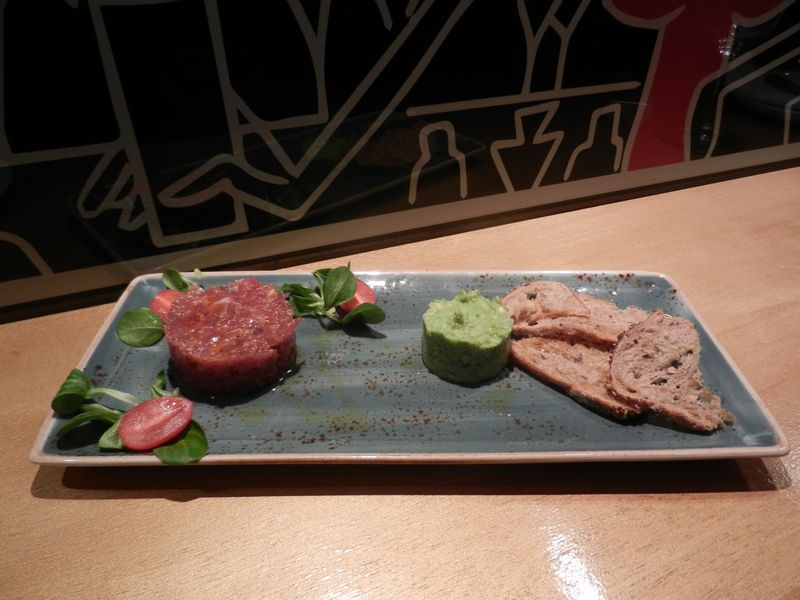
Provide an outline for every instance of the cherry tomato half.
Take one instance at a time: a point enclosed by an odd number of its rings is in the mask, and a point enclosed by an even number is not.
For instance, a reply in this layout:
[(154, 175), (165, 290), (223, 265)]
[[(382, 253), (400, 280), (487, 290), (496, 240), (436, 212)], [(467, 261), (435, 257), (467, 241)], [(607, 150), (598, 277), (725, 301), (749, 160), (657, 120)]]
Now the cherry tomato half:
[(162, 321), (164, 321), (174, 299), (181, 295), (183, 292), (171, 289), (167, 289), (158, 293), (150, 302), (149, 309), (157, 314)]
[(193, 405), (191, 401), (181, 396), (166, 396), (153, 398), (135, 406), (126, 412), (121, 418), (119, 424), (119, 437), (126, 448), (137, 451), (144, 451), (153, 449), (163, 445), (179, 435), (189, 426), (193, 411)]
[(354, 296), (349, 300), (338, 307), (341, 312), (348, 313), (362, 303), (368, 303), (375, 304), (377, 298), (375, 292), (368, 284), (358, 278), (356, 281), (356, 291)]

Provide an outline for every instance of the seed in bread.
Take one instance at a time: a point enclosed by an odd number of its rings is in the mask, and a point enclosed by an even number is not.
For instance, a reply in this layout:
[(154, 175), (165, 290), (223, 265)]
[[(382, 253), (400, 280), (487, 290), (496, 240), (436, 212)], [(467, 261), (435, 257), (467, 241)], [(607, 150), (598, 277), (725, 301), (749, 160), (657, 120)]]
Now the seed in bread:
[(704, 386), (699, 368), (700, 343), (698, 334), (693, 324), (685, 319), (667, 314), (659, 310), (653, 312), (646, 320), (632, 327), (622, 334), (611, 356), (610, 369), (611, 392), (622, 401), (639, 409), (652, 411), (659, 414), (676, 425), (693, 431), (710, 432), (723, 426), (725, 414), (721, 407), (721, 399)]
[(516, 364), (528, 373), (562, 388), (575, 400), (596, 410), (619, 419), (628, 419), (643, 413), (642, 408), (621, 401), (611, 394), (609, 390), (610, 373), (609, 368), (610, 352), (580, 343), (570, 343), (562, 340), (537, 337), (530, 337), (511, 341), (511, 355)]

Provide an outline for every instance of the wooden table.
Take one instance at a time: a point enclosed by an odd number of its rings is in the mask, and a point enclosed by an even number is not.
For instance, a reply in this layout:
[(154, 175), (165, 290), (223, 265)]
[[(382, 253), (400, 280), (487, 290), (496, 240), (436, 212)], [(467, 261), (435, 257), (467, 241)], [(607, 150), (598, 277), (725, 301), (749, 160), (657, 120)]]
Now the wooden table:
[(669, 274), (685, 292), (785, 431), (794, 450), (782, 458), (668, 463), (441, 466), (263, 466), (112, 469), (37, 467), (26, 458), (54, 393), (67, 371), (76, 364), (112, 306), (106, 305), (0, 326), (1, 450), (6, 461), (0, 486), (0, 598), (561, 598), (574, 599), (741, 598), (800, 599), (800, 495), (795, 481), (800, 477), (800, 372), (797, 349), (800, 329), (800, 169), (791, 169), (341, 258), (361, 270), (647, 270)]

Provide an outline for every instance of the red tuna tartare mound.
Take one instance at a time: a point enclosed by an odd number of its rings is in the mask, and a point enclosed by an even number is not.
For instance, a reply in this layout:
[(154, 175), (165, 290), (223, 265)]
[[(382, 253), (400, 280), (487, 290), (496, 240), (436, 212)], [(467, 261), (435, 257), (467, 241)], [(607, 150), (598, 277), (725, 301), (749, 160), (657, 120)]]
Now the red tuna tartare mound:
[(272, 286), (251, 277), (203, 290), (196, 286), (174, 300), (164, 323), (166, 337), (173, 365), (185, 384), (212, 393), (237, 394), (257, 390), (294, 366), (296, 353), (295, 330), (301, 320), (293, 318), (291, 307), (281, 293)]

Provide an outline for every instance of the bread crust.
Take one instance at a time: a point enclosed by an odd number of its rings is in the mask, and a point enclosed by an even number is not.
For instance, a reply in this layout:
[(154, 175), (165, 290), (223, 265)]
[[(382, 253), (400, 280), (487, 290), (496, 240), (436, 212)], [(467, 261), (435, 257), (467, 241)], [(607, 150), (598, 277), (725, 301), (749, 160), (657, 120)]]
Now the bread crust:
[(500, 300), (516, 324), (524, 324), (533, 325), (541, 319), (550, 319), (567, 316), (575, 316), (588, 317), (591, 313), (574, 291), (567, 286), (559, 282), (542, 280), (529, 283), (513, 289)]
[(704, 386), (699, 366), (700, 346), (699, 337), (693, 324), (683, 318), (669, 315), (659, 310), (653, 312), (646, 320), (632, 327), (622, 334), (611, 356), (610, 369), (610, 382), (611, 392), (622, 401), (639, 408), (657, 413), (681, 428), (702, 432), (711, 432), (723, 426), (725, 414), (721, 406), (721, 399)]
[(596, 347), (555, 339), (539, 337), (529, 337), (511, 341), (511, 355), (516, 364), (528, 373), (564, 389), (572, 398), (605, 414), (621, 420), (629, 419), (643, 413), (643, 408), (616, 398), (609, 390), (610, 373), (609, 368), (610, 352)]

